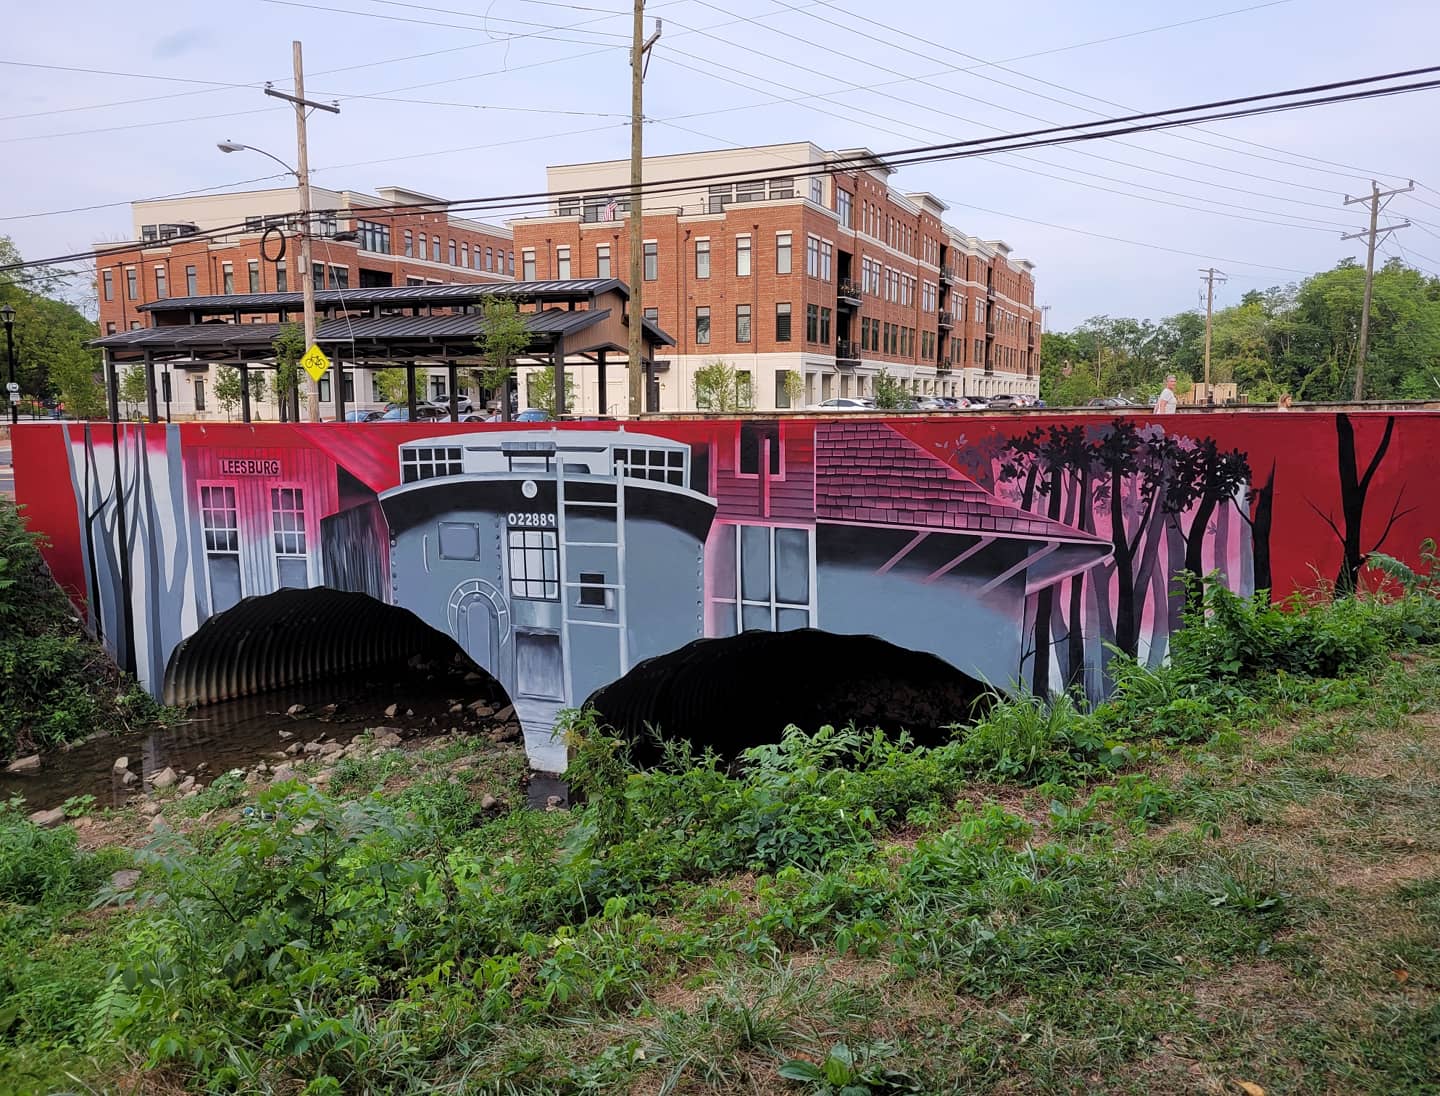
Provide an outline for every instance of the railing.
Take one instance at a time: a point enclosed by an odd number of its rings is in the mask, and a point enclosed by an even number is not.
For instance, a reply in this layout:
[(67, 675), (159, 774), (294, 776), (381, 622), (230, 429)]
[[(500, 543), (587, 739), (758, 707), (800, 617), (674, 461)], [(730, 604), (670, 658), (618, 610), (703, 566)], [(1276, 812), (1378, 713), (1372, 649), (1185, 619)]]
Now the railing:
[(937, 374), (947, 374), (951, 372), (953, 364), (952, 359), (946, 357), (942, 357), (937, 360), (936, 365)]
[(958, 280), (958, 274), (955, 268), (951, 266), (941, 266), (939, 272), (939, 279), (942, 284), (952, 283)]
[(859, 306), (861, 302), (862, 292), (859, 284), (852, 279), (841, 279), (837, 286), (837, 297), (840, 302)]
[(938, 314), (938, 324), (940, 328), (949, 328), (953, 327), (953, 317), (951, 313), (947, 311), (940, 311)]
[(855, 341), (847, 339), (837, 339), (835, 354), (837, 361), (852, 361), (857, 363), (861, 360), (860, 348)]

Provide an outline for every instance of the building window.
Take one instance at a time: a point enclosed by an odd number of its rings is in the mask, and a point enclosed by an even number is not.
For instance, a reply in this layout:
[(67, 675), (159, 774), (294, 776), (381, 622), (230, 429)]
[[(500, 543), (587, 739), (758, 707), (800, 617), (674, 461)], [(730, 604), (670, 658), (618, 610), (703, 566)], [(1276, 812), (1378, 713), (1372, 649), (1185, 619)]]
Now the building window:
[(578, 591), (577, 605), (583, 607), (610, 609), (614, 607), (613, 592), (606, 583), (604, 572), (587, 572), (581, 571), (580, 576), (580, 587)]
[(386, 224), (362, 220), (358, 220), (356, 224), (359, 249), (378, 253), (389, 254), (391, 249), (390, 232), (390, 227)]
[(687, 479), (685, 452), (679, 449), (662, 449), (618, 448), (613, 451), (614, 472), (617, 476), (666, 483), (676, 486), (685, 486)]
[(736, 318), (735, 327), (737, 343), (751, 343), (751, 330), (752, 310), (750, 304), (741, 304), (736, 306)]
[(455, 239), (449, 239), (447, 249), (447, 256), (448, 264), (452, 266), (457, 265), (457, 247)]
[(514, 266), (514, 253), (513, 250), (506, 253), (507, 267), (507, 271), (509, 275), (513, 276), (515, 271)]
[(343, 290), (349, 288), (349, 283), (348, 268), (343, 266), (333, 266), (329, 268), (330, 288)]
[(810, 201), (818, 205), (823, 204), (823, 180), (819, 175), (810, 177), (809, 186), (809, 195)]
[(697, 280), (709, 279), (710, 273), (711, 246), (709, 238), (696, 239), (695, 246), (695, 276)]
[(271, 488), (273, 542), (279, 587), (304, 588), (308, 586), (306, 529), (303, 490), (299, 488)]
[(571, 265), (571, 255), (569, 246), (561, 246), (556, 248), (556, 278), (560, 280), (568, 280), (572, 278)]
[(791, 304), (787, 302), (777, 302), (775, 309), (775, 342), (791, 342)]
[(831, 339), (831, 331), (832, 309), (823, 306), (820, 310), (820, 336), (819, 341), (823, 344), (829, 345)]
[(510, 585), (512, 597), (536, 600), (559, 600), (558, 561), (558, 544), (556, 532), (547, 530), (512, 529), (507, 532), (510, 564)]
[(248, 260), (248, 276), (249, 292), (258, 294), (261, 290), (260, 279), (260, 268), (258, 260)]
[(710, 341), (710, 308), (705, 306), (695, 308), (695, 340), (698, 345), (708, 345)]
[(194, 407), (197, 412), (206, 410), (206, 403), (205, 380), (202, 376), (194, 379)]
[(103, 296), (105, 301), (112, 301), (114, 298), (114, 282), (113, 271), (107, 270), (102, 273), (103, 291)]
[(136, 320), (130, 321), (129, 329), (133, 331), (141, 329), (142, 325), (140, 321)]
[(413, 236), (412, 230), (406, 229), (403, 233), (403, 253), (405, 257), (413, 257), (414, 253)]
[(106, 335), (114, 335), (117, 331), (117, 324), (113, 321), (106, 322)]
[(130, 267), (126, 269), (127, 289), (127, 298), (132, 301), (137, 299), (138, 293), (138, 280), (136, 268)]
[(234, 293), (234, 275), (233, 264), (225, 262), (222, 266), (222, 292), (228, 295)]
[(839, 221), (842, 226), (848, 228), (852, 228), (852, 195), (847, 191), (836, 188), (836, 210)]
[[(220, 613), (239, 602), (241, 594), (238, 517), (236, 490), (233, 486), (202, 486), (200, 490), (200, 506), (211, 593), (211, 613)], [(197, 394), (204, 380), (197, 378)]]
[(371, 379), (371, 402), (380, 402), (384, 401), (384, 395), (382, 391), (380, 382), (377, 375), (372, 372)]
[(717, 538), (715, 610), (715, 633), (722, 636), (750, 630), (782, 631), (811, 626), (811, 601), (814, 588), (810, 529), (757, 525), (737, 525)]
[(643, 319), (650, 322), (658, 325), (659, 317), (658, 308), (654, 307), (647, 307), (643, 309)]
[(643, 281), (653, 281), (658, 279), (658, 243), (653, 241), (643, 243)]
[(600, 278), (611, 278), (611, 246), (607, 244), (596, 245), (596, 275)]
[(776, 236), (776, 254), (775, 271), (777, 275), (787, 275), (791, 273), (792, 267), (792, 234), (788, 232), (778, 232)]
[(401, 449), (402, 483), (411, 483), (439, 477), (460, 475), (463, 470), (463, 451), (460, 447), (426, 446), (421, 445)]
[(820, 277), (820, 241), (818, 237), (809, 234), (806, 241), (806, 274), (811, 277)]
[(156, 295), (157, 299), (165, 299), (168, 295), (166, 273), (165, 268), (161, 266), (157, 266), (154, 271), (154, 275)]
[(432, 236), (431, 241), (431, 261), (439, 263), (441, 260), (441, 244), (439, 236)]
[(737, 236), (735, 245), (736, 251), (736, 275), (741, 277), (751, 275), (752, 243), (750, 235)]
[(494, 271), (493, 248), (488, 246), (485, 250), (485, 269), (488, 271)]
[(522, 251), (522, 280), (527, 281), (534, 281), (536, 276), (536, 258), (534, 249), (526, 249)]
[(812, 343), (819, 342), (819, 305), (809, 303), (806, 307), (806, 340)]
[(286, 292), (288, 289), (288, 281), (286, 265), (282, 260), (275, 265), (276, 288), (276, 292)]
[(467, 269), (470, 265), (469, 243), (461, 243), (460, 267)]
[(833, 245), (830, 241), (822, 241), (820, 251), (820, 277), (824, 280), (829, 281), (832, 273)]
[(197, 275), (197, 268), (193, 265), (187, 265), (185, 269), (186, 285), (186, 292), (187, 296), (193, 296), (197, 295), (198, 288)]

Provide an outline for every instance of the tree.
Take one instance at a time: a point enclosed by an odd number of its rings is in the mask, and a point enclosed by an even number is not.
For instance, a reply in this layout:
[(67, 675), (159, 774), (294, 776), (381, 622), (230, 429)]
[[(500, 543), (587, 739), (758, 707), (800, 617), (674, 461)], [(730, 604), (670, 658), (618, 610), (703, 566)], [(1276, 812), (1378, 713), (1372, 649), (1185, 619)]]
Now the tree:
[(885, 368), (875, 375), (873, 392), (876, 407), (882, 409), (898, 409), (908, 399), (910, 394), (903, 382), (891, 376)]
[(284, 326), (272, 341), (276, 369), (272, 381), (272, 389), (280, 414), (281, 421), (299, 421), (298, 382), (300, 371), (299, 361), (306, 351), (303, 326), (292, 323)]
[(266, 378), (264, 374), (258, 371), (251, 371), (247, 373), (250, 392), (250, 398), (253, 418), (261, 418), (258, 405), (263, 400), (266, 387)]
[[(1213, 439), (1208, 438), (1173, 447), (1171, 451), (1172, 474), (1166, 480), (1162, 509), (1180, 532), (1184, 542), (1183, 572), (1190, 576), (1186, 586), (1188, 607), (1193, 611), (1198, 608), (1203, 596), (1203, 549), (1210, 521), (1218, 508), (1237, 498), (1241, 487), (1250, 481), (1251, 471), (1246, 455), (1238, 450), (1221, 451)], [(1190, 520), (1188, 528), (1183, 525), (1183, 518), (1188, 512)]]
[(225, 411), (227, 421), (231, 419), (234, 413), (241, 403), (242, 393), (241, 375), (238, 369), (232, 366), (222, 365), (217, 368), (214, 392), (217, 401)]
[(510, 421), (510, 384), (515, 374), (514, 359), (529, 347), (531, 339), (526, 319), (519, 309), (519, 301), (494, 297), (484, 301), (477, 345), (487, 364), (478, 374), (482, 386), (500, 393), (501, 413), (502, 421)]
[(377, 371), (373, 376), (381, 396), (387, 403), (404, 404), (408, 402), (408, 375), (404, 368), (393, 367)]
[(136, 418), (138, 405), (148, 404), (146, 378), (144, 367), (137, 364), (121, 372), (118, 395), (119, 401), (128, 407), (127, 417)]
[[(528, 400), (529, 406), (553, 411), (555, 400), (554, 374), (552, 368), (546, 367), (530, 373), (527, 379)], [(574, 412), (574, 379), (570, 372), (565, 371), (565, 413)]]
[(730, 364), (722, 360), (717, 360), (696, 370), (693, 381), (694, 400), (697, 410), (724, 413), (730, 413), (753, 407), (753, 387), (749, 371), (738, 371)]
[[(96, 336), (95, 325), (71, 304), (56, 297), (68, 277), (41, 267), (0, 275), (0, 304), (16, 309), (13, 333), (18, 379), (22, 391), (40, 400), (58, 393), (68, 412), (78, 417), (97, 417), (105, 412), (104, 386), (95, 378), (100, 367), (99, 352), (86, 348), (85, 343)], [(9, 238), (0, 236), (0, 265), (18, 264), (24, 260)]]
[(804, 397), (805, 385), (803, 374), (796, 370), (783, 370), (782, 376), (781, 390), (784, 394), (788, 406), (793, 407)]

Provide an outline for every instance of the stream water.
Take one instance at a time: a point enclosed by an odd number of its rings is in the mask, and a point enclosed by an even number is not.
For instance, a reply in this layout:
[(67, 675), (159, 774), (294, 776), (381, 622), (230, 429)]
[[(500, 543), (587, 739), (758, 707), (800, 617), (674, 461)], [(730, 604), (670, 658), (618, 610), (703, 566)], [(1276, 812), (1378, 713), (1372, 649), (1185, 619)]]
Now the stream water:
[[(27, 811), (55, 808), (74, 796), (93, 795), (99, 807), (121, 806), (142, 793), (152, 776), (167, 767), (194, 774), (202, 786), (225, 771), (279, 756), (290, 743), (328, 738), (344, 743), (367, 728), (382, 725), (399, 729), (404, 736), (442, 734), (459, 720), (448, 713), (451, 703), (485, 699), (498, 707), (509, 703), (492, 680), (466, 676), (465, 668), (445, 666), (432, 669), (403, 667), (301, 686), (193, 709), (182, 723), (146, 733), (104, 736), (43, 754), (40, 771), (29, 774), (0, 774), (0, 799), (23, 795)], [(127, 786), (112, 767), (119, 756), (128, 757), (130, 770), (141, 779)], [(399, 707), (395, 717), (386, 717), (385, 710), (393, 703)], [(305, 709), (292, 717), (285, 713), (297, 703)]]

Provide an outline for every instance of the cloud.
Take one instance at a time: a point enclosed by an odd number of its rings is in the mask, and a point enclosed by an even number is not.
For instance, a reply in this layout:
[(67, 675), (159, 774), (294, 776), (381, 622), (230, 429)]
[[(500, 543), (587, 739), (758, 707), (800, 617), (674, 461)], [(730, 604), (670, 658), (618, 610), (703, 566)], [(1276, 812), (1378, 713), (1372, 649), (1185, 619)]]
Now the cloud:
[(157, 59), (172, 59), (189, 53), (213, 40), (213, 32), (207, 28), (193, 27), (162, 36), (156, 43), (152, 51), (152, 56)]

